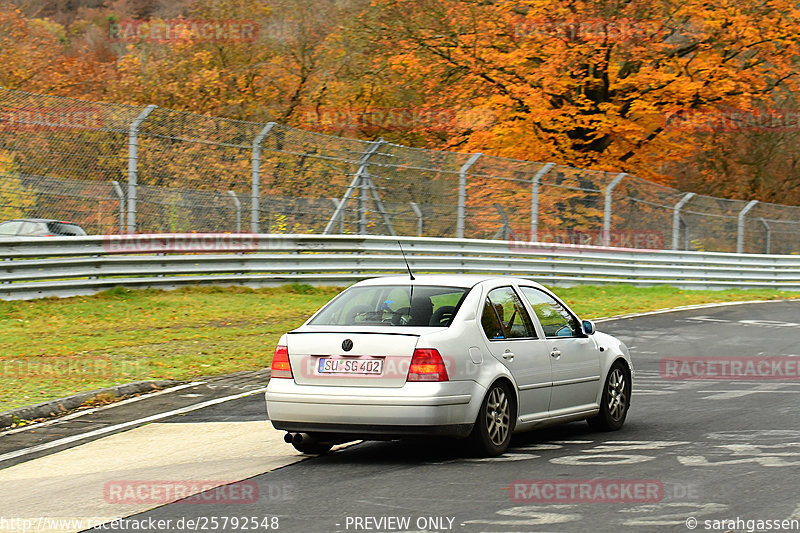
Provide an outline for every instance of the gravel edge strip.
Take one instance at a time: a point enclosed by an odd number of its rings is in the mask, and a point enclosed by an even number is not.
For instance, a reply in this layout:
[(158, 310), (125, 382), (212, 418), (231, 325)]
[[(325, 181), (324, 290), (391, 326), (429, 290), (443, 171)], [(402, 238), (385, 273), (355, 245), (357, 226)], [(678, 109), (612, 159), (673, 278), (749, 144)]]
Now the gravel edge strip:
[(119, 399), (136, 394), (155, 391), (179, 384), (181, 381), (167, 380), (147, 380), (109, 387), (80, 393), (66, 397), (30, 406), (21, 407), (2, 412), (0, 412), (0, 429), (5, 429), (12, 426), (16, 420), (34, 420), (44, 418), (50, 418), (67, 413), (81, 406), (87, 401), (94, 397), (105, 394), (111, 394)]

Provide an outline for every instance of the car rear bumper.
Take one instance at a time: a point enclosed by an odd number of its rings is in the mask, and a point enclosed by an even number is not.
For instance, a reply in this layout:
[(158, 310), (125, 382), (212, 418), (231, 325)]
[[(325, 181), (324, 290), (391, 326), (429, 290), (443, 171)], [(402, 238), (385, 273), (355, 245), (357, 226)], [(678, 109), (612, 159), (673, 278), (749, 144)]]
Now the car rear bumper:
[(359, 387), (341, 387), (298, 385), (290, 379), (272, 379), (269, 384), (266, 396), (268, 417), (276, 429), (297, 432), (320, 432), (355, 435), (392, 436), (429, 435), (463, 437), (469, 434), (486, 391), (476, 382), (468, 381), (433, 383), (408, 383), (399, 388)]

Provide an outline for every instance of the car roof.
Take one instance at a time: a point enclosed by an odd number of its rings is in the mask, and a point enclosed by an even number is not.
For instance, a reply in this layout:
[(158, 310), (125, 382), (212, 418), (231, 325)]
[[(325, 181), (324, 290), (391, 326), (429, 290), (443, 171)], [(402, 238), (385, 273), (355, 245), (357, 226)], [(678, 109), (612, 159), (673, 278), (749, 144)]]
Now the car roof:
[(408, 275), (379, 277), (365, 280), (358, 282), (353, 286), (396, 285), (406, 285), (411, 284), (425, 286), (442, 286), (471, 288), (480, 283), (493, 281), (506, 282), (520, 282), (529, 283), (541, 288), (540, 284), (532, 280), (515, 276), (491, 276), (468, 274), (451, 274), (447, 275), (415, 275), (414, 281), (410, 280)]

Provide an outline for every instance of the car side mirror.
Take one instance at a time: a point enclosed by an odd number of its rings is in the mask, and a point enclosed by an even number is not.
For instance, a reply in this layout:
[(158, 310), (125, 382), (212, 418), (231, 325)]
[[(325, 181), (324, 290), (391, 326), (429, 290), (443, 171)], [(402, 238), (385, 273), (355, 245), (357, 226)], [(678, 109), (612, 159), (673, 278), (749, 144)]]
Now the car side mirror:
[(582, 326), (584, 334), (589, 335), (593, 335), (596, 331), (596, 327), (594, 322), (590, 320), (583, 320), (582, 322)]

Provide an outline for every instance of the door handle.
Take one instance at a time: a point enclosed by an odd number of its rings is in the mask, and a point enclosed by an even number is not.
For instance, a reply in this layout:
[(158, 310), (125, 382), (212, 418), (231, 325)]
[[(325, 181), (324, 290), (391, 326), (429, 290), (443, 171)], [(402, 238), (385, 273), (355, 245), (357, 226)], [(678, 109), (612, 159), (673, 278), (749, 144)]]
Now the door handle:
[(502, 357), (507, 360), (510, 361), (511, 361), (514, 359), (515, 355), (514, 353), (508, 350), (507, 350), (503, 353)]
[(554, 348), (551, 352), (551, 357), (558, 359), (560, 358), (561, 354), (560, 350), (559, 350), (556, 348)]

